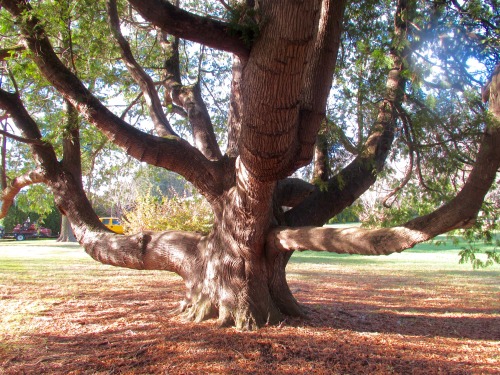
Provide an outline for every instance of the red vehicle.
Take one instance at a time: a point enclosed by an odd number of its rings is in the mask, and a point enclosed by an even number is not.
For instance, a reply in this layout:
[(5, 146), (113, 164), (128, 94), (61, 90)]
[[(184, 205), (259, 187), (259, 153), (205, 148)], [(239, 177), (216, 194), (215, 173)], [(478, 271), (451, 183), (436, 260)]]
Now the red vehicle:
[(51, 229), (43, 227), (39, 227), (34, 224), (30, 224), (29, 222), (26, 222), (22, 225), (18, 224), (13, 228), (12, 233), (5, 233), (3, 237), (12, 237), (19, 241), (24, 240), (28, 238), (51, 237), (52, 233)]

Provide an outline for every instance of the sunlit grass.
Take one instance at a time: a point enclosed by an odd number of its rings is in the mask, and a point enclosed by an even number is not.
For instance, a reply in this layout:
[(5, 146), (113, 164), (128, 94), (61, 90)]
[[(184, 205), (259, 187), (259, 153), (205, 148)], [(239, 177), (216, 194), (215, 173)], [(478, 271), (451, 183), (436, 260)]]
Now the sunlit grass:
[[(418, 245), (401, 253), (396, 253), (386, 256), (371, 256), (353, 255), (311, 251), (295, 252), (291, 260), (291, 264), (303, 264), (301, 263), (339, 265), (375, 269), (379, 271), (383, 269), (402, 269), (427, 272), (430, 271), (443, 270), (465, 272), (473, 272), (471, 264), (459, 264), (460, 257), (459, 254), (462, 248), (468, 246), (467, 242), (458, 237), (451, 237), (443, 235), (437, 237), (433, 240)], [(474, 245), (483, 250), (493, 250), (495, 246), (482, 243), (477, 243)], [(499, 272), (500, 266), (496, 265), (479, 272)]]
[[(448, 352), (463, 355), (471, 352), (479, 358), (471, 366), (478, 364), (494, 350), (493, 330), (500, 313), (498, 302), (500, 267), (496, 266), (475, 272), (470, 265), (458, 263), (458, 249), (425, 244), (404, 253), (378, 257), (351, 256), (312, 252), (295, 253), (287, 268), (290, 287), (299, 302), (306, 306), (312, 319), (281, 327), (268, 327), (256, 334), (246, 334), (229, 344), (236, 332), (213, 330), (213, 322), (187, 325), (171, 314), (185, 294), (184, 286), (179, 276), (164, 271), (138, 271), (103, 265), (91, 259), (78, 244), (58, 244), (53, 240), (20, 241), (0, 241), (0, 369), (3, 361), (20, 373), (34, 365), (37, 373), (52, 373), (38, 370), (38, 364), (65, 369), (77, 360), (82, 366), (73, 368), (98, 369), (92, 360), (95, 356), (94, 346), (114, 368), (123, 364), (130, 354), (150, 348), (148, 358), (156, 357), (158, 366), (174, 362), (184, 367), (229, 364), (223, 359), (236, 353), (246, 362), (248, 357), (258, 361), (262, 340), (272, 341), (275, 334), (282, 344), (273, 347), (273, 353), (285, 357), (290, 351), (288, 346), (297, 343), (296, 354), (314, 340), (319, 350), (310, 349), (316, 355), (332, 344), (343, 351), (346, 336), (355, 343), (348, 351), (382, 350), (379, 340), (393, 340), (395, 349), (413, 361), (416, 353), (433, 353), (436, 347), (443, 351), (442, 357), (449, 361)], [(301, 366), (311, 363), (297, 354)], [(410, 353), (408, 346), (414, 345), (416, 349)], [(281, 365), (282, 361), (274, 360), (274, 364)], [(457, 318), (464, 323), (455, 324)], [(211, 345), (209, 339), (217, 343)]]

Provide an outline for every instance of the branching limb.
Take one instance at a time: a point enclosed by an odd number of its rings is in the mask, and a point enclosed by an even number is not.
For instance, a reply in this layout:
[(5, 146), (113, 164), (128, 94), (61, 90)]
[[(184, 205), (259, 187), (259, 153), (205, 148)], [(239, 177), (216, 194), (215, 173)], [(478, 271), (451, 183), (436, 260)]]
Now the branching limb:
[(407, 36), (404, 28), (408, 25), (400, 19), (405, 13), (404, 6), (407, 2), (401, 1), (398, 5), (398, 10), (396, 16), (396, 31), (390, 56), (393, 65), (388, 74), (386, 82), (386, 91), (384, 100), (380, 103), (376, 122), (371, 129), (370, 133), (357, 157), (346, 167), (336, 175), (331, 178), (323, 189), (318, 189), (295, 208), (285, 213), (285, 217), (287, 224), (293, 227), (308, 225), (322, 225), (349, 206), (365, 192), (376, 180), (378, 174), (383, 168), (387, 156), (394, 140), (394, 131), (398, 117), (396, 108), (402, 101), (406, 81), (402, 73), (404, 69), (405, 61), (404, 57), (408, 57), (408, 52), (406, 48), (399, 49), (399, 43), (403, 44)]
[(181, 83), (179, 64), (179, 42), (177, 38), (172, 42), (168, 42), (167, 35), (163, 33), (161, 43), (163, 48), (168, 56), (165, 62), (166, 75), (164, 82), (165, 87), (168, 93), (167, 98), (173, 104), (183, 108), (191, 125), (194, 142), (197, 148), (210, 160), (219, 160), (222, 156), (214, 131), (213, 125), (205, 103), (202, 97), (199, 78), (197, 83), (190, 86), (186, 86)]
[(162, 137), (172, 135), (176, 136), (176, 134), (170, 125), (163, 110), (159, 96), (154, 83), (151, 78), (138, 63), (134, 57), (128, 42), (121, 32), (120, 23), (116, 4), (116, 0), (107, 0), (107, 6), (109, 22), (113, 34), (120, 48), (122, 58), (129, 72), (141, 89), (143, 95), (157, 134)]
[(23, 188), (34, 184), (46, 182), (46, 179), (41, 170), (35, 170), (27, 173), (14, 179), (7, 188), (2, 191), (1, 196), (0, 205), (1, 203), (0, 212), (0, 218), (4, 218), (7, 214), (16, 196), (20, 191)]
[[(313, 46), (309, 52), (309, 59), (308, 67), (304, 74), (303, 80), (305, 89), (300, 104), (299, 143), (300, 151), (294, 165), (300, 166), (308, 164), (312, 157), (317, 134), (325, 115), (324, 110), (326, 105), (326, 101), (330, 91), (330, 84), (325, 84), (325, 82), (331, 82), (340, 44), (340, 39), (346, 2), (340, 1), (322, 1), (322, 8), (320, 14), (319, 25)], [(319, 86), (322, 90), (317, 90)]]
[(183, 277), (189, 273), (197, 253), (197, 246), (202, 238), (200, 234), (188, 232), (175, 231), (157, 232), (144, 232), (127, 236), (117, 235), (112, 233), (83, 231), (77, 229), (75, 234), (87, 253), (96, 260), (104, 264), (143, 270), (164, 270), (174, 272)]
[(495, 179), (497, 170), (500, 166), (500, 126), (486, 131), (475, 166), (463, 188), (455, 198), (431, 214), (414, 219), (400, 227), (375, 229), (353, 228), (346, 229), (315, 227), (303, 227), (291, 229), (278, 228), (270, 233), (267, 240), (268, 245), (280, 251), (309, 250), (351, 254), (376, 255), (385, 255), (405, 250), (419, 243), (451, 230), (470, 227), (474, 222), (485, 196)]
[(233, 53), (245, 59), (248, 56), (249, 50), (242, 40), (241, 35), (231, 29), (230, 24), (214, 20), (207, 17), (202, 17), (185, 11), (165, 0), (152, 0), (148, 1), (136, 0), (129, 0), (129, 3), (148, 21), (152, 23), (166, 33), (195, 42), (217, 49)]
[(390, 228), (373, 229), (353, 228), (348, 229), (304, 227), (294, 229), (278, 228), (271, 232), (267, 239), (268, 246), (282, 251), (305, 250), (328, 251), (341, 253), (374, 255), (387, 254), (398, 252), (451, 230), (470, 227), (475, 221), (484, 199), (495, 179), (500, 165), (500, 68), (492, 76), (489, 93), (490, 111), (497, 122), (487, 128), (483, 136), (475, 164), (465, 184), (456, 197), (430, 214), (416, 218), (401, 226)]
[[(37, 124), (31, 117), (25, 108), (18, 94), (16, 93), (10, 93), (0, 89), (0, 108), (6, 111), (6, 112), (12, 119), (17, 127), (22, 133), (24, 137), (16, 137), (16, 141), (22, 141), (29, 144), (40, 166), (44, 172), (53, 172), (57, 167), (58, 162), (54, 150), (50, 144), (42, 140), (42, 136)], [(7, 132), (1, 131), (5, 134)]]
[[(35, 16), (25, 18), (24, 14), (31, 12), (31, 7), (26, 2), (18, 0), (1, 0), (0, 4), (18, 19), (25, 44), (32, 53), (31, 57), (47, 80), (64, 96), (71, 102), (85, 118), (96, 126), (114, 143), (137, 160), (168, 169), (180, 174), (206, 194), (209, 199), (219, 195), (221, 191), (219, 169), (217, 164), (211, 162), (187, 142), (177, 137), (169, 137), (163, 138), (152, 136), (135, 128), (121, 119), (106, 108), (60, 60), (55, 53), (39, 21)], [(196, 169), (191, 167), (197, 165)]]

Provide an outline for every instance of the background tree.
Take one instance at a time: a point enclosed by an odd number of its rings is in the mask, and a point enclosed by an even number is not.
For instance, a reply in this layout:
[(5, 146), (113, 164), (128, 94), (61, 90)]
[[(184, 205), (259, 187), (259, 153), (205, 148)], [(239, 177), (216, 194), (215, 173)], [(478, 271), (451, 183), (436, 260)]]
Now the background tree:
[[(498, 4), (494, 1), (455, 2), (375, 1), (352, 2), (320, 0), (298, 2), (289, 0), (168, 2), (164, 0), (119, 2), (115, 0), (69, 3), (83, 15), (73, 26), (77, 32), (85, 66), (99, 66), (101, 76), (76, 74), (57, 47), (57, 23), (49, 10), (58, 3), (1, 0), (3, 25), (9, 25), (2, 42), (6, 49), (22, 43), (26, 52), (9, 60), (16, 67), (8, 85), (0, 90), (0, 105), (23, 135), (17, 139), (29, 145), (37, 172), (54, 195), (58, 207), (68, 218), (78, 240), (92, 257), (106, 264), (141, 269), (158, 269), (176, 272), (184, 278), (187, 290), (181, 309), (186, 317), (197, 321), (217, 317), (221, 325), (249, 329), (281, 320), (283, 316), (304, 314), (288, 287), (284, 269), (294, 249), (357, 254), (387, 254), (403, 250), (444, 232), (473, 225), (500, 165), (498, 73)], [(51, 94), (70, 103), (85, 120), (101, 132), (109, 141), (140, 162), (173, 171), (187, 180), (211, 205), (214, 221), (209, 234), (173, 230), (162, 232), (144, 231), (123, 237), (109, 232), (99, 221), (81, 185), (81, 173), (68, 166), (65, 154), (57, 156), (57, 139), (46, 138), (44, 124), (29, 103), (45, 92), (39, 88), (31, 94), (29, 71), (40, 72)], [(322, 225), (358, 200), (380, 177), (393, 171), (383, 168), (393, 159), (409, 163), (403, 182), (415, 175), (435, 204), (420, 215), (387, 228), (326, 229)], [(310, 164), (321, 129), (314, 185), (300, 178), (299, 169)], [(478, 89), (488, 73), (494, 73), (483, 97), (489, 101), (489, 111), (479, 101)], [(113, 107), (113, 99), (126, 101), (125, 116)], [(107, 18), (112, 39), (102, 26)], [(227, 60), (233, 61), (229, 77)]]

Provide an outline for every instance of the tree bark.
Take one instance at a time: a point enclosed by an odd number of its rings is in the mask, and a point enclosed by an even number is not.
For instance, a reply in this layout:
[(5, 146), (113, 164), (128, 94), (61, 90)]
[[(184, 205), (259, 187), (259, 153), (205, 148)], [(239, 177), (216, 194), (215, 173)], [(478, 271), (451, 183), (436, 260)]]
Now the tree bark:
[[(249, 46), (230, 33), (230, 25), (188, 13), (164, 0), (129, 1), (143, 16), (162, 30), (238, 54), (234, 62), (227, 157), (221, 155), (199, 93), (194, 89), (181, 92), (179, 73), (171, 71), (166, 82), (170, 97), (185, 109), (198, 139), (194, 146), (176, 136), (156, 137), (140, 131), (109, 111), (57, 57), (41, 24), (26, 1), (0, 0), (0, 4), (17, 18), (24, 42), (43, 75), (75, 108), (117, 145), (139, 160), (178, 172), (207, 197), (214, 211), (214, 229), (206, 236), (181, 231), (145, 232), (129, 235), (117, 235), (107, 230), (99, 220), (85, 194), (77, 171), (66, 161), (59, 162), (52, 146), (42, 141), (41, 132), (16, 95), (0, 91), (0, 106), (9, 112), (30, 143), (44, 179), (54, 194), (57, 206), (71, 223), (75, 236), (90, 256), (102, 263), (123, 267), (173, 271), (183, 278), (187, 291), (180, 307), (185, 317), (195, 321), (216, 317), (222, 326), (234, 325), (239, 329), (251, 329), (280, 321), (284, 315), (301, 315), (303, 311), (291, 293), (286, 280), (285, 268), (292, 251), (305, 249), (355, 254), (385, 254), (402, 250), (446, 231), (471, 225), (500, 165), (500, 126), (491, 126), (486, 130), (476, 163), (464, 187), (457, 197), (433, 213), (394, 228), (341, 230), (307, 225), (320, 225), (358, 198), (375, 180), (385, 161), (393, 141), (397, 118), (396, 107), (403, 98), (405, 81), (403, 71), (406, 52), (407, 0), (399, 0), (396, 14), (395, 39), (390, 56), (394, 65), (388, 74), (386, 95), (380, 104), (378, 118), (355, 160), (340, 173), (327, 181), (327, 191), (287, 177), (295, 170), (311, 161), (318, 130), (325, 117), (325, 109), (340, 41), (345, 1), (323, 0), (297, 1), (258, 1), (259, 32)], [(161, 124), (160, 105), (148, 78), (136, 63), (118, 28), (119, 20), (111, 20), (121, 45), (122, 56), (146, 97), (151, 101), (150, 114)], [(489, 88), (490, 109), (498, 117), (498, 78), (496, 74)], [(285, 213), (283, 206), (294, 207)]]
[(57, 240), (57, 242), (77, 242), (77, 240), (75, 236), (71, 227), (71, 223), (65, 215), (62, 215), (61, 220), (61, 227), (59, 236)]
[[(7, 138), (5, 134), (3, 134), (1, 138), (1, 142), (0, 163), (0, 186), (1, 190), (3, 190), (7, 187), (6, 158)], [(7, 122), (5, 119), (1, 121), (0, 122), (3, 128), (3, 131), (6, 132), (7, 130)]]

